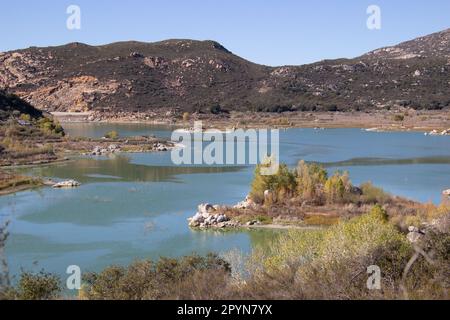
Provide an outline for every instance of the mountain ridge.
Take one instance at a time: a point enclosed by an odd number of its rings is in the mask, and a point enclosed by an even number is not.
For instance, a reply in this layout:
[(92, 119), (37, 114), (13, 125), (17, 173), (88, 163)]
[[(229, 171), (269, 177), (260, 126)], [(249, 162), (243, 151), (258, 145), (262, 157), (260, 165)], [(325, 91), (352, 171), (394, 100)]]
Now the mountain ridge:
[(131, 111), (150, 112), (157, 109), (166, 109), (193, 112), (206, 112), (219, 106), (223, 109), (246, 111), (274, 111), (279, 112), (293, 110), (316, 111), (343, 111), (391, 108), (396, 105), (407, 106), (417, 109), (442, 109), (450, 106), (450, 29), (388, 47), (377, 49), (355, 58), (325, 60), (305, 65), (272, 67), (254, 63), (234, 54), (216, 41), (208, 40), (171, 39), (152, 43), (125, 41), (98, 46), (92, 46), (75, 42), (61, 46), (40, 48), (36, 47), (0, 53), (0, 87), (16, 94), (43, 111), (108, 111), (112, 112)]

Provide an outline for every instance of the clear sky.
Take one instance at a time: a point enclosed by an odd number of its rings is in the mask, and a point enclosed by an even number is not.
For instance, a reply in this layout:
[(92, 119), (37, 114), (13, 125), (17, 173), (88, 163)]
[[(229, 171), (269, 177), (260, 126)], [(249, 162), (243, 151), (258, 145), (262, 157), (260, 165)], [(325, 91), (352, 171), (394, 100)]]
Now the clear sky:
[[(257, 0), (69, 0), (0, 0), (0, 52), (32, 46), (59, 45), (74, 41), (92, 44), (102, 44), (125, 40), (135, 40), (151, 42), (172, 38), (207, 39), (216, 40), (238, 55), (257, 63), (272, 65), (303, 64), (329, 58), (354, 57), (377, 48), (394, 44), (420, 36), (450, 28), (450, 0)], [(68, 30), (66, 26), (66, 8), (73, 4), (81, 7), (81, 30)], [(381, 30), (369, 30), (365, 24), (369, 16), (366, 12), (368, 5), (378, 5), (381, 10)]]

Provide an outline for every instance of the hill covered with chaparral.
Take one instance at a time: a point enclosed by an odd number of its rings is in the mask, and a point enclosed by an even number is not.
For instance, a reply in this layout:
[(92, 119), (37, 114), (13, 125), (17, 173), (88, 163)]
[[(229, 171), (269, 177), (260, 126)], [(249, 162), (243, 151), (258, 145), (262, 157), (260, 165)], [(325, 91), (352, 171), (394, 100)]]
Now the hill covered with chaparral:
[(261, 111), (280, 112), (296, 110), (303, 111), (346, 111), (387, 110), (397, 106), (431, 110), (449, 108), (450, 102), (450, 29), (393, 46), (376, 50), (356, 58), (330, 60), (299, 66), (268, 67), (250, 62), (232, 53), (215, 41), (169, 40), (155, 43), (123, 42), (100, 46), (73, 43), (62, 46), (41, 48), (34, 47), (0, 54), (0, 87), (21, 97), (41, 110), (67, 112), (104, 111), (116, 113), (121, 112), (155, 112), (163, 110), (174, 114), (191, 113), (221, 113), (227, 111)]

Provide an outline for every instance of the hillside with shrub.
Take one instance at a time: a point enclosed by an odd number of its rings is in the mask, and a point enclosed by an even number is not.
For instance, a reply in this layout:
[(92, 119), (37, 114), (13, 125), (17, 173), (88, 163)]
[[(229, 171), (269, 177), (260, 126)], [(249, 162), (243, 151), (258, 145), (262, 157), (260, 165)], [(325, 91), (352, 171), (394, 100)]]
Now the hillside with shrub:
[(64, 134), (63, 128), (48, 115), (46, 115), (18, 97), (0, 90), (0, 166), (5, 166), (36, 163), (43, 163), (55, 160), (56, 156), (52, 147), (52, 143), (61, 141)]
[(449, 73), (450, 69), (450, 28), (443, 31), (391, 47), (379, 49), (359, 57), (348, 59), (325, 60), (310, 65), (271, 67), (252, 63), (230, 52), (220, 44), (214, 41), (170, 40), (155, 43), (123, 42), (100, 46), (73, 43), (62, 46), (41, 48), (34, 47), (0, 54), (0, 88), (6, 88), (42, 110), (79, 112), (92, 111), (117, 113), (124, 112), (144, 112), (150, 115), (159, 110), (175, 113), (181, 118), (185, 112), (198, 112), (216, 115), (232, 110), (282, 112), (293, 110), (308, 111), (346, 111), (387, 110), (397, 107), (410, 107), (416, 109), (441, 109), (450, 107)]

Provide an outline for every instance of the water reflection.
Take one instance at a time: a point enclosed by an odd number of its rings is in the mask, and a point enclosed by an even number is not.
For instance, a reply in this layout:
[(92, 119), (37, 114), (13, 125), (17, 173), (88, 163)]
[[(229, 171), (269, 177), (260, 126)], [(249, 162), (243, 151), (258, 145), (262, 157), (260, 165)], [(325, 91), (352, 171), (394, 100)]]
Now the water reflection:
[(376, 158), (355, 158), (347, 160), (334, 162), (326, 162), (320, 163), (325, 167), (333, 167), (356, 166), (372, 166), (395, 165), (401, 165), (424, 164), (450, 164), (450, 156), (433, 156), (431, 157), (426, 157), (406, 158), (398, 159)]
[(25, 173), (43, 177), (53, 177), (63, 179), (74, 179), (82, 183), (103, 182), (111, 182), (119, 180), (123, 182), (161, 182), (166, 181), (179, 182), (183, 181), (176, 178), (177, 175), (192, 174), (208, 174), (232, 172), (242, 171), (243, 167), (207, 166), (202, 166), (198, 167), (190, 166), (153, 166), (137, 164), (132, 163), (130, 156), (112, 156), (114, 157), (103, 159), (83, 158), (62, 164), (40, 167), (36, 167), (29, 169), (21, 169)]

